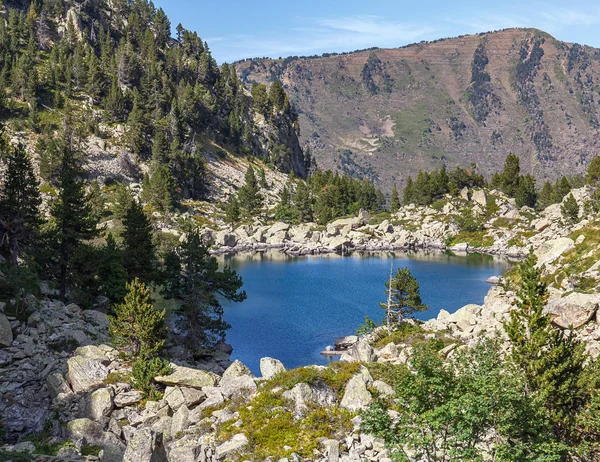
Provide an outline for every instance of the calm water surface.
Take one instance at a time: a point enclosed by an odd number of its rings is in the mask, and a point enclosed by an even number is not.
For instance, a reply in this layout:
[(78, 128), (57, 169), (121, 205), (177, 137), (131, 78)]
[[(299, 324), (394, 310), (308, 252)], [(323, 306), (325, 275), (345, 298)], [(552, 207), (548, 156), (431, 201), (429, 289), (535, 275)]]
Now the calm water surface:
[(231, 358), (240, 360), (258, 374), (260, 357), (268, 356), (280, 359), (288, 369), (310, 364), (326, 364), (329, 360), (318, 353), (328, 345), (333, 345), (335, 338), (353, 334), (366, 315), (379, 322), (383, 317), (383, 312), (378, 303), (386, 300), (384, 283), (389, 277), (390, 268), (408, 267), (420, 283), (423, 302), (429, 306), (429, 310), (416, 316), (424, 320), (436, 317), (441, 308), (452, 312), (469, 303), (481, 304), (490, 286), (484, 281), (491, 276), (504, 274), (508, 262), (482, 255), (456, 256), (439, 253), (425, 254), (383, 254), (345, 257), (333, 256), (290, 257), (277, 253), (247, 254), (221, 257), (221, 263), (229, 265), (241, 274), (248, 299), (241, 303), (225, 305), (225, 317), (232, 327), (227, 334), (227, 342), (235, 347)]

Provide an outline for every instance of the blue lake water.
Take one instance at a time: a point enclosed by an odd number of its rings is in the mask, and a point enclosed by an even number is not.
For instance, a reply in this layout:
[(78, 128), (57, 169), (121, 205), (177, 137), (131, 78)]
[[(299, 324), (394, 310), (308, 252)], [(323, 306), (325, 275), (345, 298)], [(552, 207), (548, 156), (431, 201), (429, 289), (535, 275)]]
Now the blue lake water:
[(227, 332), (227, 342), (235, 347), (231, 358), (240, 360), (258, 374), (260, 357), (270, 356), (281, 360), (287, 369), (310, 364), (326, 364), (329, 360), (319, 353), (328, 345), (333, 345), (335, 338), (354, 334), (367, 315), (378, 322), (383, 318), (383, 311), (378, 304), (386, 299), (384, 282), (388, 279), (392, 261), (395, 269), (407, 266), (420, 283), (422, 301), (429, 306), (429, 310), (418, 314), (417, 318), (424, 320), (436, 317), (442, 308), (452, 313), (464, 305), (472, 303), (481, 304), (490, 286), (485, 280), (491, 276), (503, 274), (507, 269), (508, 262), (484, 255), (454, 256), (441, 253), (419, 254), (400, 253), (342, 257), (335, 256), (288, 257), (279, 253), (247, 254), (221, 257), (221, 263), (229, 265), (241, 274), (248, 297), (243, 303), (225, 304), (225, 318), (233, 327)]

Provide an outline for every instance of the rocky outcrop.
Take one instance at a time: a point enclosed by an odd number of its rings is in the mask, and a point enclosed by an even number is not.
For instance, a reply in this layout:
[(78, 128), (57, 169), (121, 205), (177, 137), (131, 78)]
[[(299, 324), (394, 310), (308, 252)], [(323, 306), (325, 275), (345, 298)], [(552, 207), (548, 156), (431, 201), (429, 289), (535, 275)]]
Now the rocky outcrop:
[(285, 367), (283, 365), (279, 360), (269, 357), (265, 357), (260, 360), (260, 366), (261, 374), (263, 379), (268, 379), (272, 378), (279, 373), (285, 371)]
[(219, 376), (211, 372), (180, 366), (172, 364), (173, 371), (171, 375), (155, 377), (156, 382), (171, 386), (180, 386), (200, 389), (207, 386), (213, 386), (219, 381)]
[(559, 327), (565, 329), (577, 329), (585, 325), (596, 316), (600, 299), (600, 294), (592, 294), (572, 293), (564, 297), (551, 299), (546, 306), (546, 311), (551, 314), (552, 322)]

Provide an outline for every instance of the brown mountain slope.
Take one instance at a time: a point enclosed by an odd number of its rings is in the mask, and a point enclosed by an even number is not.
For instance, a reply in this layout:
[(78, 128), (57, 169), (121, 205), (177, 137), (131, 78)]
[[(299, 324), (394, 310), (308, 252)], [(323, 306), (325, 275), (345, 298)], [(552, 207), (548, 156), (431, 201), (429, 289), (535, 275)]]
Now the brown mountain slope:
[(300, 113), (302, 141), (310, 145), (320, 166), (336, 168), (374, 179), (388, 191), (393, 181), (401, 185), (409, 174), (438, 167), (444, 163), (450, 168), (457, 165), (468, 167), (474, 161), (486, 176), (502, 168), (506, 154), (513, 152), (520, 156), (523, 171), (534, 173), (538, 178), (552, 178), (564, 174), (569, 175), (584, 171), (589, 160), (600, 152), (599, 124), (600, 116), (600, 49), (561, 42), (540, 31), (531, 29), (510, 29), (502, 31), (414, 45), (398, 49), (382, 49), (316, 58), (246, 60), (235, 65), (247, 84), (252, 82), (267, 83), (280, 78)]

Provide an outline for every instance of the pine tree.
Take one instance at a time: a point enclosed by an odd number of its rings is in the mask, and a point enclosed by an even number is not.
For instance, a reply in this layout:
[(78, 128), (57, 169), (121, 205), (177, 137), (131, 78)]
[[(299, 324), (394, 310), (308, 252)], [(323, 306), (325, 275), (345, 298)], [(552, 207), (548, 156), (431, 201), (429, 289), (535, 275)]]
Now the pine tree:
[(416, 312), (421, 312), (427, 310), (428, 306), (423, 304), (420, 295), (420, 291), (418, 282), (411, 274), (409, 268), (399, 268), (395, 276), (392, 276), (392, 270), (390, 273), (390, 280), (385, 283), (388, 299), (387, 303), (380, 303), (380, 307), (386, 311), (386, 318), (388, 330), (391, 334), (391, 324), (395, 315), (397, 324), (401, 324), (405, 318), (409, 317)]
[(56, 239), (59, 274), (59, 289), (61, 300), (65, 300), (67, 290), (70, 280), (74, 254), (82, 242), (95, 236), (97, 221), (92, 212), (91, 206), (85, 192), (79, 155), (74, 145), (72, 129), (66, 128), (64, 138), (60, 143), (61, 147), (61, 167), (58, 182), (58, 198), (52, 202), (51, 214), (56, 230)]
[(393, 185), (390, 201), (390, 211), (392, 214), (397, 213), (400, 207), (400, 201), (397, 188), (395, 182)]
[(41, 203), (40, 194), (38, 189), (39, 185), (33, 170), (31, 160), (27, 154), (23, 145), (19, 145), (15, 148), (9, 147), (3, 139), (0, 144), (3, 151), (9, 151), (1, 153), (0, 157), (5, 163), (6, 169), (3, 182), (0, 186), (0, 240), (1, 246), (13, 267), (18, 265), (18, 260), (32, 244), (41, 221), (39, 207)]
[(545, 181), (544, 185), (538, 194), (538, 209), (543, 210), (554, 203), (555, 203), (554, 198), (554, 189), (552, 185), (549, 181)]
[(403, 192), (403, 203), (406, 205), (413, 203), (414, 203), (414, 194), (415, 196), (413, 181), (411, 176), (409, 176), (407, 180), (406, 185)]
[(300, 223), (306, 223), (312, 221), (313, 217), (311, 193), (309, 189), (304, 181), (299, 181), (293, 198), (294, 215)]
[(515, 197), (515, 196), (519, 187), (520, 173), (520, 162), (519, 157), (513, 154), (509, 154), (506, 159), (503, 172), (499, 177), (499, 183), (498, 187), (506, 194), (510, 197)]
[(542, 401), (555, 428), (555, 433), (565, 439), (572, 438), (575, 430), (572, 425), (577, 411), (583, 402), (585, 384), (581, 383), (586, 357), (583, 344), (575, 338), (575, 333), (565, 334), (562, 330), (552, 327), (550, 315), (543, 311), (549, 297), (547, 286), (542, 280), (543, 267), (537, 267), (537, 259), (531, 250), (528, 257), (519, 267), (520, 284), (516, 294), (515, 309), (510, 312), (510, 320), (503, 325), (511, 346), (510, 359), (522, 371), (526, 380), (528, 393)]
[(209, 254), (208, 248), (204, 245), (198, 231), (188, 233), (187, 239), (178, 249), (167, 256), (165, 263), (165, 282), (162, 293), (168, 298), (182, 301), (180, 311), (183, 316), (182, 324), (187, 331), (187, 345), (195, 350), (203, 346), (213, 347), (219, 340), (224, 340), (226, 331), (230, 326), (223, 318), (223, 308), (220, 301), (224, 299), (235, 302), (240, 302), (246, 299), (246, 293), (240, 290), (243, 282), (236, 272), (227, 267), (221, 270), (216, 259)]
[(97, 220), (100, 220), (104, 214), (105, 208), (105, 200), (104, 195), (100, 186), (98, 182), (94, 180), (90, 185), (88, 193), (88, 196), (93, 213)]
[(175, 185), (173, 177), (168, 166), (164, 164), (160, 164), (155, 166), (153, 173), (150, 177), (145, 177), (143, 184), (142, 199), (147, 203), (159, 208), (164, 212), (168, 212), (175, 204), (174, 193), (175, 195)]
[(289, 107), (289, 102), (283, 86), (277, 79), (271, 86), (269, 92), (269, 99), (272, 106), (278, 111), (284, 110), (284, 108)]
[(253, 166), (249, 166), (245, 175), (245, 183), (238, 192), (239, 201), (242, 208), (248, 215), (252, 216), (260, 213), (263, 205), (263, 200)]
[(526, 206), (531, 208), (535, 207), (537, 199), (535, 188), (535, 180), (532, 175), (527, 175), (519, 178), (519, 183), (514, 195), (517, 206), (520, 207)]
[(165, 345), (166, 328), (164, 322), (166, 310), (158, 310), (153, 306), (149, 288), (137, 278), (127, 285), (128, 292), (123, 303), (114, 306), (115, 315), (109, 317), (109, 331), (113, 339), (114, 344), (133, 356), (142, 359), (149, 359), (157, 354)]
[(115, 303), (123, 299), (126, 294), (126, 286), (128, 278), (123, 262), (123, 253), (116, 243), (112, 233), (109, 233), (106, 239), (106, 245), (100, 248), (98, 261), (96, 262), (97, 268), (98, 279), (100, 283), (99, 290), (100, 294), (105, 296), (109, 299), (111, 303)]
[(149, 126), (146, 113), (140, 93), (136, 91), (134, 94), (134, 106), (127, 119), (127, 130), (125, 138), (127, 146), (134, 154), (143, 155), (147, 152), (148, 146), (148, 142)]
[(137, 278), (145, 284), (150, 284), (156, 279), (156, 260), (155, 247), (152, 238), (152, 225), (145, 213), (141, 205), (137, 201), (133, 201), (127, 211), (123, 222), (124, 226), (124, 230), (122, 235), (124, 246), (123, 255), (124, 265), (130, 280)]
[(235, 227), (235, 226), (240, 219), (241, 215), (240, 205), (238, 200), (236, 196), (231, 196), (228, 200), (225, 206), (225, 221), (230, 224), (232, 231)]
[(580, 208), (576, 200), (573, 195), (574, 194), (569, 194), (563, 202), (561, 206), (561, 213), (564, 219), (569, 223), (576, 223), (579, 216)]

